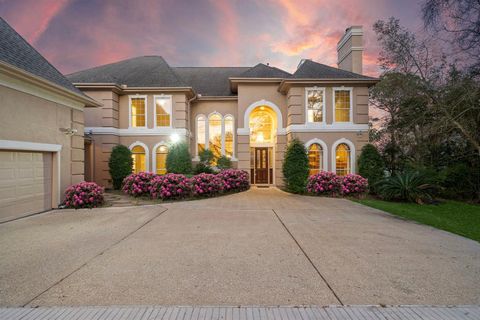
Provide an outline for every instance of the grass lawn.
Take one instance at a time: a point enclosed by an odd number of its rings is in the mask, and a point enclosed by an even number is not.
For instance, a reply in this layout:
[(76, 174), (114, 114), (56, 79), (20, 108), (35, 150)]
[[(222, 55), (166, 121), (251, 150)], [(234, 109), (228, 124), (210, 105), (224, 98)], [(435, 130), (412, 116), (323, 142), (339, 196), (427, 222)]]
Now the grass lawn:
[(365, 205), (391, 213), (391, 214), (399, 216), (457, 234), (480, 242), (480, 206), (454, 201), (447, 201), (437, 205), (420, 205), (412, 203), (403, 203), (383, 201), (374, 199), (366, 199), (362, 200), (353, 200)]

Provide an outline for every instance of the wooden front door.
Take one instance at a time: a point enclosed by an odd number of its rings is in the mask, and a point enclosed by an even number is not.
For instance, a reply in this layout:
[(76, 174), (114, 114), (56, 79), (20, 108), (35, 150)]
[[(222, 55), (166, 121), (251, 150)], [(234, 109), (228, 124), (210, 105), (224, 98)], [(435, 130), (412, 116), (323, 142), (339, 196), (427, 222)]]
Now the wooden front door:
[(260, 148), (255, 148), (255, 184), (268, 184), (269, 180), (269, 165), (268, 152), (268, 148), (264, 147)]

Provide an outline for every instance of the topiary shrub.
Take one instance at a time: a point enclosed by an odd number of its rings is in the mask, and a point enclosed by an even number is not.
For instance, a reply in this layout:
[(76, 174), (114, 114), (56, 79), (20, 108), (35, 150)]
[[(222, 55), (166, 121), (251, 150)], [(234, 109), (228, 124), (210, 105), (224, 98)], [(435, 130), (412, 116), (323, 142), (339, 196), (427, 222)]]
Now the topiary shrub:
[(192, 166), (191, 157), (188, 144), (185, 142), (181, 142), (171, 146), (167, 155), (166, 162), (166, 168), (168, 173), (186, 174), (190, 174), (192, 171)]
[(218, 169), (223, 170), (232, 168), (232, 164), (231, 159), (224, 155), (220, 157), (219, 157), (217, 161), (217, 165)]
[(202, 173), (192, 177), (190, 180), (191, 181), (192, 191), (193, 195), (198, 196), (205, 197), (209, 197), (217, 195), (223, 190), (223, 181), (217, 175), (213, 174)]
[(247, 190), (250, 187), (249, 176), (247, 172), (242, 170), (232, 169), (225, 169), (216, 175), (223, 181), (223, 187), (224, 191), (228, 192), (233, 191), (235, 192)]
[(321, 171), (320, 173), (310, 176), (308, 180), (306, 188), (307, 192), (317, 195), (325, 195), (334, 196), (341, 193), (342, 187), (342, 178), (338, 176), (332, 172)]
[(167, 173), (169, 174), (155, 176), (151, 181), (150, 195), (152, 199), (160, 199), (165, 200), (182, 199), (190, 195), (191, 187), (190, 181), (185, 175), (179, 174)]
[(431, 200), (437, 188), (437, 187), (429, 183), (427, 177), (421, 175), (417, 172), (410, 172), (406, 172), (398, 173), (377, 183), (378, 190), (381, 197), (387, 200), (405, 201), (412, 202), (422, 203), (426, 200)]
[(94, 182), (82, 182), (71, 186), (66, 189), (65, 194), (65, 199), (62, 205), (66, 208), (73, 208), (77, 209), (82, 208), (95, 208), (102, 205), (104, 202), (104, 188), (98, 185)]
[(368, 185), (368, 180), (359, 175), (353, 174), (348, 174), (342, 178), (341, 190), (341, 194), (347, 196), (358, 196), (363, 194), (367, 192), (369, 184)]
[(282, 169), (284, 178), (285, 186), (288, 191), (294, 193), (301, 193), (305, 192), (305, 190), (309, 173), (308, 160), (307, 151), (303, 143), (297, 139), (293, 139), (289, 144), (287, 148), (284, 160)]
[(118, 145), (113, 148), (109, 160), (109, 172), (112, 179), (113, 188), (116, 190), (120, 189), (123, 181), (126, 177), (132, 173), (133, 160), (131, 151), (127, 147), (123, 145)]
[(141, 172), (137, 174), (132, 174), (125, 178), (123, 184), (122, 191), (126, 194), (136, 197), (142, 197), (140, 196), (150, 195), (151, 183), (153, 178), (158, 175), (150, 172)]
[(384, 178), (385, 166), (384, 162), (382, 157), (375, 146), (371, 144), (366, 144), (362, 149), (361, 154), (358, 160), (358, 173), (364, 178), (368, 179), (370, 192), (375, 194), (375, 187), (379, 181)]

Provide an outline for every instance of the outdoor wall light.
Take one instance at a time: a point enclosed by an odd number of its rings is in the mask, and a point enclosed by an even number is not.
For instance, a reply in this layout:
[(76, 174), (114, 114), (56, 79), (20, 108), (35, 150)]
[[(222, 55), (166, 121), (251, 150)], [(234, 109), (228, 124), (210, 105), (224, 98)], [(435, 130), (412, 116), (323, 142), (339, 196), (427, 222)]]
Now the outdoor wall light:
[(68, 136), (72, 136), (75, 135), (78, 131), (77, 129), (71, 128), (60, 128), (60, 131), (64, 133), (64, 134)]
[(171, 143), (176, 143), (180, 140), (180, 136), (176, 133), (174, 133), (170, 135), (170, 140), (173, 142)]

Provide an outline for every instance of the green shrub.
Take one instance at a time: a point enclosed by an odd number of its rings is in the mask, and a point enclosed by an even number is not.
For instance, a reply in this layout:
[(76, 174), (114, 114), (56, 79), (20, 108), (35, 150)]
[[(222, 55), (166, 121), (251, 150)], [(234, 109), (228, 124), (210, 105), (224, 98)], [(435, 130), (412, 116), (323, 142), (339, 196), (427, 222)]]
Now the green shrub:
[(222, 155), (224, 156), (219, 157), (217, 161), (217, 167), (221, 170), (228, 169), (232, 168), (232, 163), (230, 159), (226, 156)]
[(116, 145), (112, 150), (109, 160), (109, 172), (111, 176), (112, 180), (113, 188), (117, 190), (121, 188), (122, 183), (123, 179), (132, 173), (133, 161), (132, 154), (128, 147), (121, 145)]
[(206, 165), (202, 162), (198, 162), (200, 163), (197, 163), (194, 169), (194, 174), (207, 173), (214, 173), (214, 171), (212, 167)]
[(201, 162), (207, 166), (211, 166), (214, 161), (215, 156), (214, 155), (212, 151), (208, 149), (206, 149), (199, 152), (200, 163)]
[(378, 192), (384, 199), (389, 200), (404, 201), (421, 203), (426, 200), (431, 200), (437, 188), (435, 185), (430, 184), (427, 177), (416, 172), (406, 171), (408, 172), (398, 173), (377, 183)]
[(289, 144), (287, 148), (283, 164), (282, 173), (283, 171), (284, 180), (286, 188), (289, 192), (296, 193), (304, 193), (306, 189), (306, 186), (309, 173), (308, 160), (307, 151), (303, 143), (297, 139), (293, 139)]
[(358, 173), (363, 177), (368, 179), (369, 187), (371, 193), (376, 193), (375, 186), (380, 180), (384, 178), (385, 166), (384, 162), (382, 157), (375, 146), (371, 144), (366, 144), (362, 149), (361, 154), (358, 160)]
[(473, 166), (469, 166), (464, 163), (458, 163), (446, 168), (441, 173), (442, 178), (441, 184), (443, 188), (441, 195), (446, 198), (459, 199), (465, 199), (480, 200), (480, 168)]
[(187, 174), (191, 173), (192, 169), (191, 154), (190, 156), (189, 148), (188, 144), (184, 142), (180, 142), (171, 146), (167, 155), (166, 163), (167, 173)]

